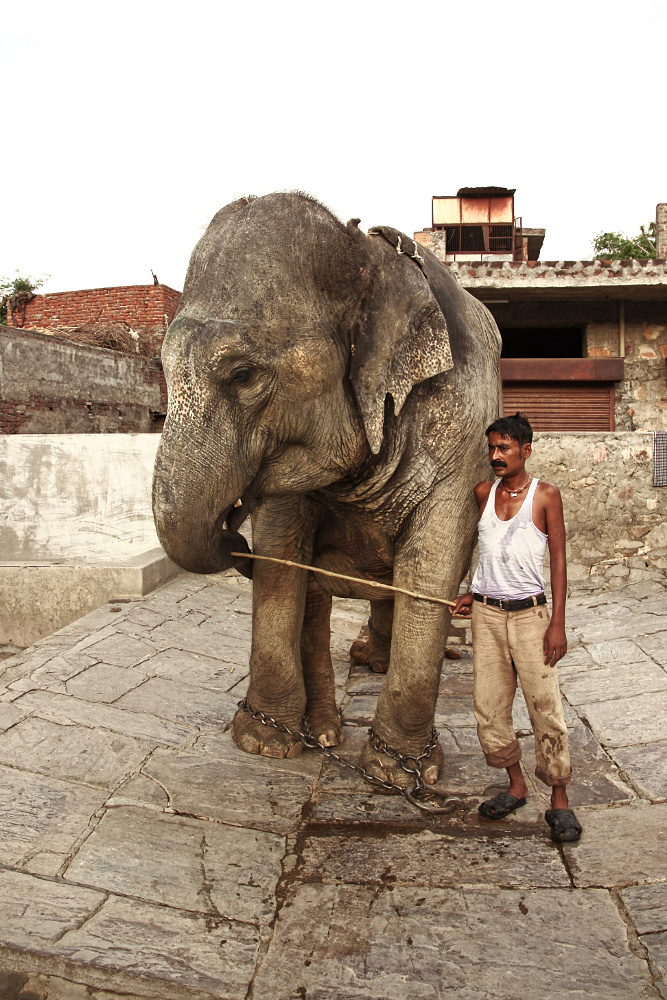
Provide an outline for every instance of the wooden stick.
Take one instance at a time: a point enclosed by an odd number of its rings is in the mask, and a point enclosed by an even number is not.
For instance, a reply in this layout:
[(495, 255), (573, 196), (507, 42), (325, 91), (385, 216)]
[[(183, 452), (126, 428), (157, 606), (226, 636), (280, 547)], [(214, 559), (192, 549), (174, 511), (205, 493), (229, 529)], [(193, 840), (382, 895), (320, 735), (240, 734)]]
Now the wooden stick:
[(453, 607), (457, 606), (455, 602), (436, 597), (432, 597), (417, 593), (393, 586), (318, 568), (288, 560), (247, 553), (230, 552), (233, 557), (246, 558), (271, 562), (295, 568), (307, 570), (324, 575), (356, 583), (362, 583), (366, 586), (403, 594), (412, 598), (441, 604)]

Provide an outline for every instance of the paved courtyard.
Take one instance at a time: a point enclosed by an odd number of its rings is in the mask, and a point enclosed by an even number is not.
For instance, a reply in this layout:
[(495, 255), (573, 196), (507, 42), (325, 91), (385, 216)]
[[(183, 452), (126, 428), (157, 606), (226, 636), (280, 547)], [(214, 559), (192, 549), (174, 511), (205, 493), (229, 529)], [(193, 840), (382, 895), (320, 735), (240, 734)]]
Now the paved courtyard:
[[(571, 799), (585, 830), (579, 845), (552, 845), (545, 822), (546, 792), (532, 776), (534, 760), (529, 720), (522, 701), (515, 710), (531, 794), (528, 805), (498, 824), (480, 819), (476, 806), (501, 776), (487, 767), (478, 746), (472, 713), (472, 663), (466, 626), (457, 621), (454, 642), (462, 657), (445, 660), (437, 717), (445, 758), (441, 781), (465, 798), (460, 810), (442, 819), (423, 815), (400, 798), (377, 795), (365, 782), (310, 751), (292, 762), (243, 755), (233, 744), (228, 728), (246, 687), (251, 618), (251, 585), (235, 576), (204, 578), (184, 575), (143, 600), (113, 602), (0, 664), (0, 996), (4, 1000), (110, 1000), (114, 996), (213, 1000), (545, 1000), (549, 998), (667, 998), (667, 601), (658, 583), (637, 584), (610, 594), (572, 599), (567, 607), (570, 651), (560, 667), (575, 773)], [(338, 600), (331, 625), (337, 688), (346, 723), (345, 755), (358, 756), (382, 680), (362, 667), (349, 668), (348, 650), (367, 618), (363, 603)]]

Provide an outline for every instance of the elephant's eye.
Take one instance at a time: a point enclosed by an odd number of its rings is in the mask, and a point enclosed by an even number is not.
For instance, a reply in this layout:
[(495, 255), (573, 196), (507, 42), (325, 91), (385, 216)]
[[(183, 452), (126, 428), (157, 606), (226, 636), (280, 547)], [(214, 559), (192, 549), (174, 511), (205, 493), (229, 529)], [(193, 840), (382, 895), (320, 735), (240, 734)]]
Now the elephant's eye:
[(244, 383), (249, 381), (253, 374), (253, 368), (247, 366), (243, 366), (234, 370), (231, 375), (231, 382)]

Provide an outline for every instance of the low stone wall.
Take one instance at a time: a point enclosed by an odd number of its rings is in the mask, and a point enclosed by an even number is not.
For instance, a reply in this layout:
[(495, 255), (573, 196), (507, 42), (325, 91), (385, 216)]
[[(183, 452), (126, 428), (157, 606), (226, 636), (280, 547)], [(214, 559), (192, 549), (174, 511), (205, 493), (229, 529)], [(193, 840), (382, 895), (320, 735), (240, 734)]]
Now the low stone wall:
[(631, 582), (667, 578), (667, 488), (653, 487), (653, 434), (645, 432), (606, 433), (602, 432), (552, 433), (542, 432), (535, 435), (533, 453), (527, 467), (531, 474), (557, 485), (562, 493), (567, 534), (568, 576), (572, 589), (607, 589)]
[(153, 434), (0, 435), (0, 646), (24, 647), (60, 628), (112, 598), (141, 596), (178, 572), (159, 545), (153, 521), (151, 505), (152, 470), (160, 436)]
[(161, 430), (166, 412), (166, 388), (162, 371), (142, 357), (134, 357), (97, 347), (87, 347), (43, 334), (0, 326), (0, 434), (43, 434), (105, 432), (148, 432)]
[(151, 496), (152, 472), (160, 436), (149, 434), (119, 434), (96, 436), (81, 434), (0, 436), (0, 562), (73, 562), (93, 564), (112, 561), (122, 562), (159, 545), (152, 517)]

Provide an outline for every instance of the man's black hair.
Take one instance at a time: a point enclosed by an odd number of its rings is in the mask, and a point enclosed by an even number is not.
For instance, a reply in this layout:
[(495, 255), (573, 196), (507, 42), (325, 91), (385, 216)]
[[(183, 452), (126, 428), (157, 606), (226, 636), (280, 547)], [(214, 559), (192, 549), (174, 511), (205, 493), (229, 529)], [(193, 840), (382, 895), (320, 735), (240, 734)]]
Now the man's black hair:
[(503, 417), (497, 419), (487, 427), (485, 433), (487, 437), (493, 432), (505, 437), (516, 440), (521, 448), (525, 444), (532, 444), (533, 432), (532, 428), (526, 416), (517, 411), (514, 415)]

